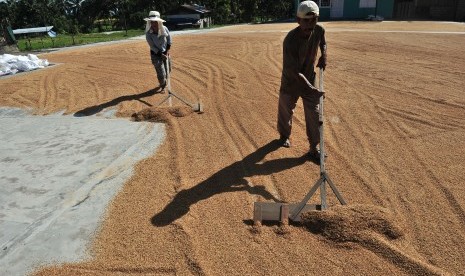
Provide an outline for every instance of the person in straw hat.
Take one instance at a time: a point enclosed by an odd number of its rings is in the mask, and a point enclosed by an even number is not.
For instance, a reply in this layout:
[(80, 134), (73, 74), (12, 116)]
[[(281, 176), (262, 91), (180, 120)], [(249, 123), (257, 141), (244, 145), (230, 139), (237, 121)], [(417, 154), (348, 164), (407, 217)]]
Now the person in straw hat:
[(285, 38), (283, 44), (283, 65), (280, 91), (279, 95), (277, 128), (280, 135), (280, 142), (282, 147), (290, 147), (290, 137), (292, 125), (292, 118), (297, 101), (301, 97), (303, 102), (306, 125), (306, 132), (310, 147), (308, 154), (309, 159), (317, 163), (320, 161), (317, 146), (320, 142), (318, 109), (319, 99), (323, 94), (315, 87), (315, 76), (314, 67), (319, 47), (321, 54), (316, 66), (325, 69), (326, 65), (326, 48), (325, 31), (323, 27), (317, 24), (319, 13), (319, 8), (315, 2), (311, 1), (304, 1), (299, 4), (297, 12), (297, 20), (298, 26), (289, 32)]
[(156, 71), (159, 84), (159, 88), (163, 91), (166, 86), (167, 82), (167, 62), (169, 62), (169, 52), (172, 42), (171, 37), (169, 31), (167, 27), (163, 25), (164, 20), (160, 18), (160, 13), (157, 11), (149, 11), (149, 17), (144, 19), (147, 22), (145, 31), (146, 35), (146, 39), (148, 44), (150, 48), (150, 54), (152, 63), (154, 66)]

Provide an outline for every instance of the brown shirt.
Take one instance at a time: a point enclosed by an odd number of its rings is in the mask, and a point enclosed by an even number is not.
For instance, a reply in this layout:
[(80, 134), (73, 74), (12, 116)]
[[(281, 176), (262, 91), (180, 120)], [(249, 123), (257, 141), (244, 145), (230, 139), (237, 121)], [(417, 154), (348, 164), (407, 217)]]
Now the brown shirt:
[(302, 82), (298, 78), (298, 73), (303, 73), (311, 83), (314, 77), (314, 68), (319, 46), (326, 44), (325, 39), (325, 31), (323, 27), (317, 24), (309, 38), (302, 35), (301, 34), (298, 27), (290, 31), (285, 38), (283, 44), (283, 66), (280, 92), (289, 94), (300, 95), (304, 91)]

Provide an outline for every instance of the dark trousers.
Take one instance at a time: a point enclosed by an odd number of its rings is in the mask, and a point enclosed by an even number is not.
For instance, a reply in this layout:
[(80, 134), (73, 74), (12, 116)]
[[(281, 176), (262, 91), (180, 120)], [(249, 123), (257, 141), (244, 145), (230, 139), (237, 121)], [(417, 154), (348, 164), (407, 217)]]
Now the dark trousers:
[(171, 71), (171, 64), (170, 60), (165, 58), (164, 56), (160, 55), (152, 54), (151, 52), (151, 61), (155, 69), (157, 76), (158, 81), (160, 85), (165, 84), (166, 84), (168, 71), (167, 73), (167, 62), (169, 62), (170, 73)]
[[(316, 146), (320, 143), (319, 122), (319, 96), (312, 93), (285, 93), (282, 88), (281, 90), (278, 103), (278, 116), (277, 127), (279, 134), (283, 137), (290, 137), (292, 128), (292, 119), (297, 102), (300, 96), (302, 98), (304, 110), (307, 137), (310, 145), (310, 150), (316, 149)], [(313, 86), (315, 82), (315, 74), (311, 80)]]

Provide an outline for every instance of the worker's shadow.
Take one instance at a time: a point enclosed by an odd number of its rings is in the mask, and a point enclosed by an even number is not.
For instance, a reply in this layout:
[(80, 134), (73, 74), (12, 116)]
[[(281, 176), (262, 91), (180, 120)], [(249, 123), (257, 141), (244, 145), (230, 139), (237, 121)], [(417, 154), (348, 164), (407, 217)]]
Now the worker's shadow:
[(147, 97), (148, 97), (161, 92), (161, 87), (156, 87), (155, 89), (151, 89), (146, 91), (142, 93), (130, 95), (122, 96), (116, 98), (112, 100), (102, 104), (88, 107), (74, 113), (74, 117), (78, 117), (91, 116), (96, 114), (107, 108), (114, 106), (124, 101), (128, 101), (135, 100), (139, 101), (150, 107), (153, 105), (141, 99)]
[(264, 186), (251, 186), (245, 178), (257, 175), (269, 175), (273, 173), (285, 170), (303, 164), (309, 159), (305, 156), (294, 158), (286, 158), (267, 161), (261, 164), (258, 164), (267, 154), (278, 149), (281, 146), (277, 139), (270, 142), (244, 158), (243, 160), (236, 162), (217, 172), (204, 181), (191, 188), (180, 191), (162, 211), (152, 217), (151, 221), (153, 225), (159, 227), (168, 225), (188, 213), (190, 206), (200, 201), (221, 193), (229, 192), (246, 191), (252, 194), (259, 195), (268, 200), (272, 200), (276, 202), (280, 201), (267, 191)]

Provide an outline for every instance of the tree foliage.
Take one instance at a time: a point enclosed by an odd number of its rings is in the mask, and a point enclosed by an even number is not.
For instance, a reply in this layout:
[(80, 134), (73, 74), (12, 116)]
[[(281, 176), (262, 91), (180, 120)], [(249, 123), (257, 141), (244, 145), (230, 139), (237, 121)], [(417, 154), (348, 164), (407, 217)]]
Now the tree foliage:
[[(86, 33), (101, 29), (102, 22), (106, 22), (115, 30), (123, 30), (129, 28), (144, 28), (144, 19), (150, 10), (157, 10), (163, 15), (187, 2), (183, 0), (66, 0), (6, 0), (0, 3), (0, 18), (8, 20), (13, 29), (53, 25), (58, 32), (73, 34), (79, 32)], [(293, 0), (204, 0), (196, 3), (212, 11), (211, 16), (216, 24), (247, 23), (252, 22), (285, 19), (291, 16), (293, 8)]]

